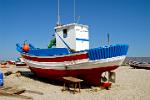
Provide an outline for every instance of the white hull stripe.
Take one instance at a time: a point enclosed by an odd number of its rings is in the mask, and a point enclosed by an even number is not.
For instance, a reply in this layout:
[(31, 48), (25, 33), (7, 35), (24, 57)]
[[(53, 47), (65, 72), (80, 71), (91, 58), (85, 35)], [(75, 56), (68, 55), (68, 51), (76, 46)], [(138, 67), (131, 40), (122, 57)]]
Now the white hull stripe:
[(91, 61), (87, 59), (73, 61), (59, 62), (39, 62), (27, 60), (24, 61), (26, 62), (28, 66), (36, 68), (49, 69), (65, 70), (67, 70), (68, 68), (68, 70), (83, 69), (88, 69), (95, 68), (104, 67), (117, 65), (119, 66), (124, 61), (125, 57), (126, 56), (117, 56), (119, 57), (115, 57), (104, 59), (99, 60)]

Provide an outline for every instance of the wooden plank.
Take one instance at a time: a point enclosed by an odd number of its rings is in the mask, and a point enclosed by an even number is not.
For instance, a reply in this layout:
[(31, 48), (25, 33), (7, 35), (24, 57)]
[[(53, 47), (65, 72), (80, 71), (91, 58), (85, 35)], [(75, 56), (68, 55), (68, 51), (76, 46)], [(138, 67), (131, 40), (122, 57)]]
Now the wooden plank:
[(64, 77), (62, 78), (68, 81), (75, 82), (82, 82), (83, 80), (70, 76), (68, 77)]
[(7, 90), (13, 88), (11, 87), (6, 87), (2, 86), (1, 85), (0, 90)]
[(0, 95), (5, 96), (17, 97), (25, 99), (32, 99), (32, 97), (22, 95), (18, 95), (24, 92), (26, 90), (24, 89), (18, 89), (15, 87), (0, 87)]
[(41, 95), (43, 95), (43, 93), (38, 91), (27, 90), (23, 89), (17, 89), (17, 87), (2, 87), (4, 86), (0, 87), (0, 95), (4, 96), (8, 96), (17, 97), (25, 99), (32, 99), (32, 97), (22, 95), (18, 95), (25, 92), (35, 93)]
[(24, 89), (17, 89), (16, 85), (15, 87), (4, 87), (0, 88), (0, 90), (2, 90), (10, 94), (20, 94), (24, 92), (26, 90)]
[(6, 91), (2, 90), (0, 90), (0, 95), (5, 96), (18, 97), (18, 98), (27, 99), (34, 99), (32, 97), (21, 95), (8, 93)]
[(26, 89), (12, 89), (14, 88), (8, 90), (5, 92), (12, 94), (20, 94), (26, 91), (24, 90)]
[(43, 93), (38, 91), (26, 90), (24, 91), (26, 92), (35, 93), (36, 94), (43, 95)]

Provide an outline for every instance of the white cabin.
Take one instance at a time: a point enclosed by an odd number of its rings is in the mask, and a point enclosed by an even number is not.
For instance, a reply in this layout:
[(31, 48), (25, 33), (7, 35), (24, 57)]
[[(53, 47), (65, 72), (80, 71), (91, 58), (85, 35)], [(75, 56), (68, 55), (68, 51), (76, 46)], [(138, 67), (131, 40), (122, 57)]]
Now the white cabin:
[(88, 27), (89, 26), (80, 24), (74, 23), (70, 23), (72, 24), (68, 24), (55, 27), (56, 34), (55, 32), (56, 40), (56, 48), (66, 48), (66, 46), (60, 38), (61, 37), (68, 46), (72, 49), (76, 51), (79, 51), (89, 49), (89, 34)]

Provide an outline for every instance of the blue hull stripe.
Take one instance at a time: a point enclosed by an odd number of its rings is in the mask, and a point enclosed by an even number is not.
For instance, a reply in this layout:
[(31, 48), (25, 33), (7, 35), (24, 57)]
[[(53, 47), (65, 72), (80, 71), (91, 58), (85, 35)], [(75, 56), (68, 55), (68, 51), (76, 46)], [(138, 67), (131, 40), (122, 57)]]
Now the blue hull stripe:
[(76, 38), (76, 40), (85, 41), (89, 41), (89, 39), (88, 39)]

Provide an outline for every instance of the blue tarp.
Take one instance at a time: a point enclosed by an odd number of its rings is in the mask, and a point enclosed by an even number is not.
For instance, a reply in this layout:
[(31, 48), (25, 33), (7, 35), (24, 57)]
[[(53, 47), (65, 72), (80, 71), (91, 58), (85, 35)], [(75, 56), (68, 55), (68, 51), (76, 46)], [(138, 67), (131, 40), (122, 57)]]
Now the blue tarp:
[(3, 86), (4, 82), (3, 78), (3, 74), (0, 70), (0, 86)]

